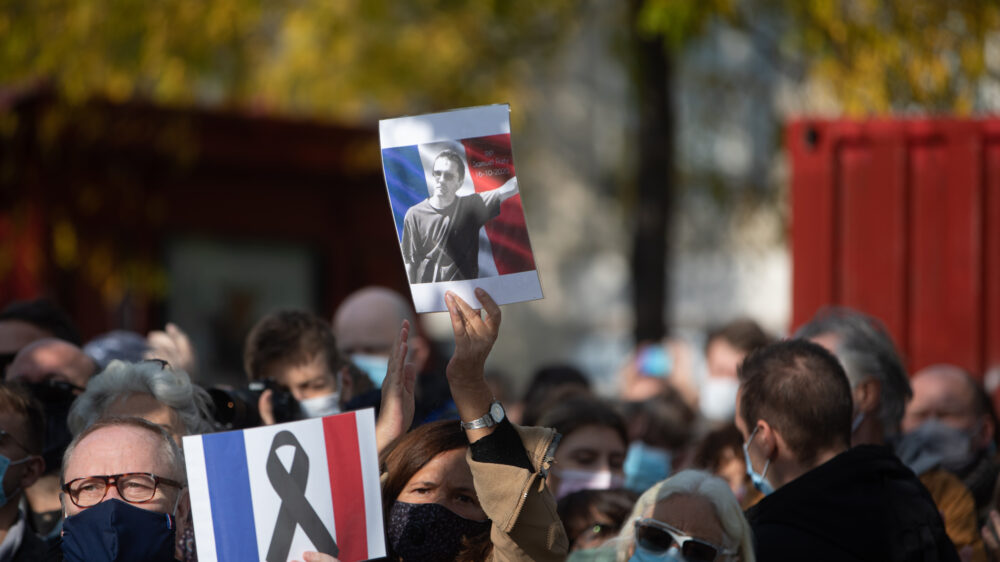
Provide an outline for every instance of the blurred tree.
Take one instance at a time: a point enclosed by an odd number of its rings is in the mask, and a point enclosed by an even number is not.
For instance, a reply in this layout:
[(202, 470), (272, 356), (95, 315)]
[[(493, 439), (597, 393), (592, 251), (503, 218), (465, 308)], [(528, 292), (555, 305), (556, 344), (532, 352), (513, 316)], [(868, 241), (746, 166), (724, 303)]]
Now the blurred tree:
[[(996, 0), (668, 0), (633, 0), (634, 29), (632, 46), (639, 117), (636, 206), (633, 260), (635, 335), (638, 341), (659, 339), (665, 331), (667, 238), (675, 191), (673, 170), (674, 124), (670, 91), (672, 59), (686, 43), (715, 23), (725, 23), (749, 34), (763, 55), (798, 81), (806, 81), (830, 93), (845, 115), (860, 116), (905, 111), (972, 113), (983, 76), (991, 71), (986, 63), (989, 34), (1000, 27), (1000, 3)], [(1000, 66), (1000, 54), (996, 55), (993, 70)]]
[(806, 79), (829, 90), (847, 116), (885, 114), (894, 111), (953, 112), (966, 115), (974, 110), (981, 78), (988, 75), (996, 79), (999, 62), (987, 66), (988, 51), (1000, 49), (1000, 45), (988, 46), (992, 32), (994, 44), (1000, 42), (1000, 3), (996, 0), (743, 0), (680, 1), (676, 0), (645, 0), (636, 22), (641, 33), (661, 38), (667, 48), (678, 48), (713, 21), (722, 21), (751, 34), (766, 56), (797, 79)]
[(42, 77), (54, 80), (59, 91), (74, 101), (98, 95), (117, 100), (140, 97), (167, 104), (239, 105), (264, 111), (332, 117), (349, 122), (381, 116), (481, 103), (512, 101), (518, 99), (518, 79), (524, 56), (550, 50), (571, 23), (572, 1), (491, 0), (472, 2), (452, 0), (416, 0), (404, 3), (387, 0), (214, 0), (210, 2), (121, 0), (0, 0), (0, 85)]

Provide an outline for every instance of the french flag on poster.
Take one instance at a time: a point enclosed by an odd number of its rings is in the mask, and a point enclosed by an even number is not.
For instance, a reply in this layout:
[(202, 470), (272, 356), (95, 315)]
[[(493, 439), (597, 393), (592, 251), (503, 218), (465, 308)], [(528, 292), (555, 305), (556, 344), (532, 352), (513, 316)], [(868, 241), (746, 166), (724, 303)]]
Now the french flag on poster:
[[(387, 191), (416, 312), (433, 312), (446, 310), (444, 295), (449, 290), (476, 307), (475, 287), (484, 289), (501, 305), (544, 298), (528, 234), (519, 181), (516, 175), (511, 141), (510, 108), (505, 103), (420, 115), (380, 120), (379, 129), (383, 168)], [(441, 185), (435, 177), (435, 164), (445, 156), (456, 169), (456, 175)], [(482, 207), (474, 199), (482, 199)]]
[[(398, 237), (402, 241), (403, 219), (407, 209), (428, 197), (426, 185), (430, 183), (432, 166), (436, 156), (446, 148), (459, 153), (466, 163), (465, 177), (458, 195), (466, 195), (498, 189), (516, 176), (514, 168), (510, 133), (384, 149), (383, 154), (388, 188), (393, 196), (393, 211)], [(500, 214), (480, 231), (479, 274), (481, 278), (525, 272), (536, 269), (529, 239), (520, 194), (501, 203)]]
[(342, 414), (243, 430), (183, 437), (198, 557), (200, 561), (279, 562), (302, 559), (305, 551), (323, 552), (345, 562), (382, 557), (386, 554), (373, 410), (369, 409)]

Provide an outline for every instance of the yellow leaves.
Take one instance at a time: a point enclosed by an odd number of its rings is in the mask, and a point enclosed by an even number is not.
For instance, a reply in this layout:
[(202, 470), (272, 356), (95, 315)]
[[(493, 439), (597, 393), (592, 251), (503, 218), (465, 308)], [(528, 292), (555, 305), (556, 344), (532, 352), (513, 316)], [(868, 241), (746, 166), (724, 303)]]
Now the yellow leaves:
[(927, 112), (951, 111), (968, 112), (974, 108), (978, 80), (986, 71), (984, 54), (985, 34), (991, 27), (986, 23), (1000, 17), (997, 3), (985, 3), (974, 0), (957, 0), (946, 2), (935, 0), (809, 0), (802, 2), (787, 0), (789, 23), (788, 35), (808, 64), (810, 79), (828, 84), (837, 94), (846, 113), (850, 115), (868, 115), (918, 107)]
[[(185, 0), (36, 0), (18, 3), (17, 10), (0, 10), (0, 37), (0, 84), (51, 76), (72, 101), (82, 101), (96, 95), (120, 100), (138, 96), (169, 104), (199, 100), (354, 120), (400, 111), (410, 112), (496, 98), (497, 93), (521, 88), (512, 71), (520, 54), (556, 42), (560, 32), (569, 28), (576, 6), (568, 0), (495, 0), (491, 1), (415, 0), (406, 3), (385, 0), (214, 0), (208, 2)], [(715, 5), (732, 0), (710, 0)]]
[(75, 228), (72, 222), (63, 219), (55, 222), (52, 229), (53, 260), (56, 266), (62, 269), (68, 270), (76, 267), (79, 261), (77, 238)]

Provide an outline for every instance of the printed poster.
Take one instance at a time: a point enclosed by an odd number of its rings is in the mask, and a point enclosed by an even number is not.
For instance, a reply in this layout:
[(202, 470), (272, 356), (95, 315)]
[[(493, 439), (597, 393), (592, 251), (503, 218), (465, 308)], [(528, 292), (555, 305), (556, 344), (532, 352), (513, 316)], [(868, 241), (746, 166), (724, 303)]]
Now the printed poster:
[(475, 307), (478, 302), (473, 291), (481, 286), (500, 304), (539, 299), (543, 297), (529, 238), (511, 149), (509, 106), (502, 104), (379, 121), (384, 175), (405, 268), (417, 312), (445, 311), (444, 293), (450, 289)]
[(367, 409), (337, 415), (241, 430), (183, 437), (184, 449), (198, 557), (201, 562), (241, 562), (302, 560), (304, 551), (315, 551), (333, 555), (342, 562), (364, 560), (386, 556), (373, 409)]

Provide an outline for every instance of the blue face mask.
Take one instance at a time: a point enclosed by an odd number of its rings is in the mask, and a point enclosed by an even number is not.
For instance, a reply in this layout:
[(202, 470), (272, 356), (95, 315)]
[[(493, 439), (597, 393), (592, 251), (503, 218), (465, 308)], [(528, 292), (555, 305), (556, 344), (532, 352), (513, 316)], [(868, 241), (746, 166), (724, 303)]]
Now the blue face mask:
[(769, 467), (770, 459), (767, 460), (761, 473), (757, 473), (753, 468), (748, 449), (759, 427), (757, 426), (743, 445), (743, 450), (747, 473), (750, 477), (753, 484), (758, 490), (766, 496), (774, 492), (774, 488), (766, 479), (766, 474)]
[(110, 499), (64, 519), (61, 549), (66, 561), (77, 562), (175, 562), (175, 522), (172, 515), (143, 509), (117, 499)]
[(649, 550), (645, 549), (637, 544), (633, 555), (629, 558), (629, 562), (685, 562), (677, 547), (673, 546), (663, 553), (656, 553)]
[(376, 388), (381, 388), (383, 381), (387, 374), (388, 364), (389, 358), (383, 356), (363, 354), (355, 354), (350, 356), (352, 362), (369, 376)]
[(672, 455), (670, 451), (648, 445), (641, 441), (634, 441), (629, 446), (623, 467), (625, 474), (625, 488), (641, 494), (655, 484), (669, 476), (671, 471)]
[[(5, 489), (3, 486), (3, 482), (8, 468), (25, 462), (32, 458), (30, 455), (16, 461), (11, 461), (7, 456), (0, 455), (0, 507), (1, 507), (7, 504), (9, 499)], [(10, 494), (12, 496), (19, 492), (21, 488), (17, 488)]]

